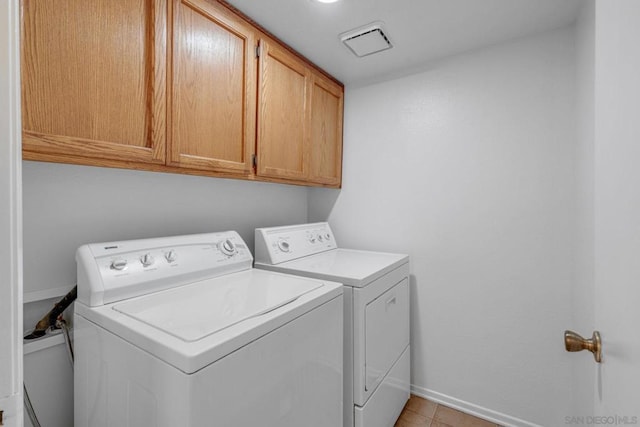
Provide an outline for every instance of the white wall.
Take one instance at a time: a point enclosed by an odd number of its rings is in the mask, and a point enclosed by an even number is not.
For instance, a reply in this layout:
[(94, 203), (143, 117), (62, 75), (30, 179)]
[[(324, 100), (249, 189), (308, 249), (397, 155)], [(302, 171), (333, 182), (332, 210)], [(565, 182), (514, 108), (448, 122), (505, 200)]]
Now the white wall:
[(571, 408), (571, 361), (564, 353), (562, 333), (572, 321), (571, 302), (574, 262), (576, 193), (575, 162), (576, 143), (574, 30), (565, 29), (436, 62), (419, 74), (366, 87), (346, 90), (343, 190), (312, 189), (309, 193), (309, 220), (329, 220), (341, 246), (410, 253), (412, 265), (412, 380), (415, 392), (510, 425), (562, 425)]
[(75, 249), (85, 243), (229, 230), (237, 230), (252, 249), (254, 227), (306, 222), (307, 213), (307, 188), (294, 186), (182, 175), (34, 162), (24, 162), (23, 175), (24, 197), (24, 280), (25, 293), (60, 287), (72, 287), (76, 279)]
[[(592, 331), (596, 329), (594, 311), (594, 186), (594, 153), (595, 85), (595, 0), (586, 0), (581, 8), (576, 25), (576, 84), (577, 88), (576, 107), (576, 185), (577, 206), (576, 215), (575, 276), (572, 292), (572, 307), (573, 319), (571, 329), (586, 337), (591, 337)], [(572, 362), (573, 382), (572, 380), (573, 398), (572, 412), (566, 416), (586, 417), (593, 414), (596, 365), (591, 354), (584, 351), (582, 354), (565, 354)]]

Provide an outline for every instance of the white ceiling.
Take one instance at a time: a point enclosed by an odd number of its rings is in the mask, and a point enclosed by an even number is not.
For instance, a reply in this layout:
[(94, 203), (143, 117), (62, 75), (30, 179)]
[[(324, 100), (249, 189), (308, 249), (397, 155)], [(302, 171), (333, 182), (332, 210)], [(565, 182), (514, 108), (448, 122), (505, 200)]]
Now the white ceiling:
[[(331, 4), (323, 4), (313, 0), (227, 0), (233, 5), (283, 41), (344, 83), (351, 85), (359, 85), (407, 73), (435, 59), (521, 37), (569, 25), (574, 21), (580, 6), (580, 0), (344, 0)], [(362, 58), (355, 57), (339, 40), (339, 34), (374, 21), (382, 21), (386, 32), (394, 45), (392, 49)]]

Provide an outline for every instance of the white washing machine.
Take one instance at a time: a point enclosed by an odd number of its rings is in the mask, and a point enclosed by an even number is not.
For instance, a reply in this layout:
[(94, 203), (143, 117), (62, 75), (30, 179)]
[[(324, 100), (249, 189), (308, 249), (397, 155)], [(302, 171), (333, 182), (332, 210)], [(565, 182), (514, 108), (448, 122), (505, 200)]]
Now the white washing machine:
[(324, 280), (344, 283), (344, 347), (345, 351), (344, 414), (344, 426), (369, 427), (388, 427), (393, 426), (409, 397), (410, 387), (409, 304), (409, 259), (407, 255), (355, 250), (339, 248), (327, 222), (301, 225), (255, 229), (256, 257), (255, 267)]
[(84, 245), (76, 253), (78, 269), (78, 299), (75, 306), (75, 397), (75, 427), (122, 426), (169, 427), (198, 426), (242, 427), (257, 426), (289, 427), (312, 426), (323, 427), (340, 425), (342, 421), (343, 359), (343, 300), (341, 284), (253, 269), (251, 254), (237, 232), (228, 232)]

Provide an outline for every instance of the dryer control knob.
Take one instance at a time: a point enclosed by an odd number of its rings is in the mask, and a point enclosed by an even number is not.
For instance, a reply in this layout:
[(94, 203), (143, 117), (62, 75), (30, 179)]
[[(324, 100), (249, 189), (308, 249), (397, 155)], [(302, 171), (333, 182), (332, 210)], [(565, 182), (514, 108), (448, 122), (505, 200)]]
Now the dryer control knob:
[(232, 256), (236, 254), (237, 253), (237, 249), (234, 243), (229, 239), (227, 239), (219, 245), (219, 249), (220, 249), (222, 253), (228, 256)]
[(110, 268), (116, 270), (121, 271), (126, 269), (127, 267), (127, 260), (125, 259), (117, 259), (112, 261)]
[(146, 267), (151, 266), (154, 262), (155, 261), (153, 257), (150, 253), (147, 253), (140, 258), (140, 260), (143, 266)]

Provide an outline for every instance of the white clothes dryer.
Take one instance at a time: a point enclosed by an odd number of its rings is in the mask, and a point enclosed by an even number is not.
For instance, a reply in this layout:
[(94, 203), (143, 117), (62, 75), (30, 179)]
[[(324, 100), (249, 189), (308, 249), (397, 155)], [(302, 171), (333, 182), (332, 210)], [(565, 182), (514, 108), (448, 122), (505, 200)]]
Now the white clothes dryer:
[(342, 423), (343, 342), (342, 286), (336, 283), (253, 269), (251, 254), (237, 232), (215, 233), (84, 245), (78, 249), (76, 257), (78, 269), (78, 299), (75, 305), (75, 427), (119, 426), (172, 427), (230, 426), (317, 427), (337, 426)]
[(344, 347), (345, 351), (344, 368), (344, 427), (392, 427), (396, 421), (409, 397), (410, 387), (409, 292), (409, 257), (405, 255), (339, 248), (327, 222), (280, 227), (255, 229), (256, 261), (254, 267), (313, 278), (344, 283)]

